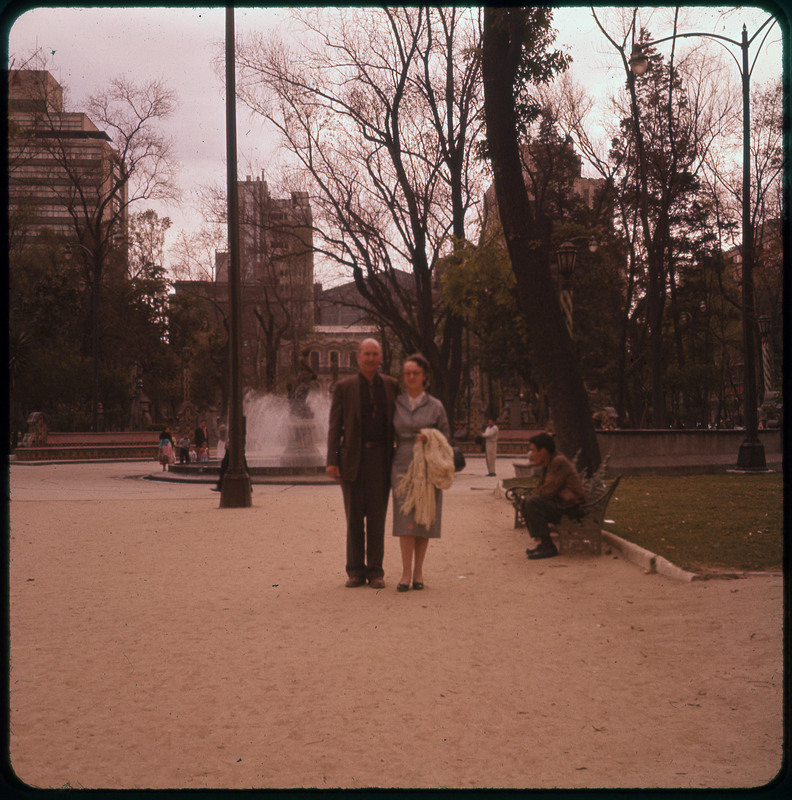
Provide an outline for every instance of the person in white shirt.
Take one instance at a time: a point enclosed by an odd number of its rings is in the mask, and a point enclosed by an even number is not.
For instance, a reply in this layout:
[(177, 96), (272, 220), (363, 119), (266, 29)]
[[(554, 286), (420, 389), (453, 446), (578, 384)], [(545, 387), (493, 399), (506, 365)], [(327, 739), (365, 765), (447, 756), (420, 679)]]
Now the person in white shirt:
[(486, 428), (482, 434), (483, 439), (485, 440), (485, 449), (486, 463), (488, 472), (488, 476), (495, 476), (495, 468), (497, 449), (497, 442), (499, 430), (494, 421), (490, 419)]

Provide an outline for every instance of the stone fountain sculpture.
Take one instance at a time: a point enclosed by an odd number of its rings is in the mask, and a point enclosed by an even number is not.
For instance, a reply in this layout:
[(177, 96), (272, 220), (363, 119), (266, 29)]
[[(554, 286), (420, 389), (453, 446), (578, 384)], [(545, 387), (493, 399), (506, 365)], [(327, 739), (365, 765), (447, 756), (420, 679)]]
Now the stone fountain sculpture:
[(318, 429), (313, 412), (308, 402), (309, 393), (318, 376), (309, 364), (309, 350), (302, 350), (298, 365), (297, 382), (289, 391), (289, 411), (287, 426), (286, 444), (280, 458), (280, 466), (289, 467), (314, 467), (323, 463), (323, 457), (317, 446)]

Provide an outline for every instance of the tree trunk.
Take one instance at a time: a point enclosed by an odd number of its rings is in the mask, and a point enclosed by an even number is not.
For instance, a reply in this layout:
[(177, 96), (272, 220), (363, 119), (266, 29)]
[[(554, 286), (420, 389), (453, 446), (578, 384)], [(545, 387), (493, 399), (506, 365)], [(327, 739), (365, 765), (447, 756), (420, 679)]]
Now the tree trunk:
[(522, 175), (519, 153), (513, 85), (521, 41), (518, 37), (513, 37), (496, 10), (488, 7), (484, 10), (484, 35), (482, 69), (485, 99), (484, 103), (488, 145), (500, 217), (517, 283), (518, 304), (526, 319), (542, 381), (550, 400), (559, 449), (571, 458), (580, 449), (580, 466), (593, 471), (600, 465), (600, 454), (578, 357), (566, 327), (550, 270), (552, 220), (533, 215)]

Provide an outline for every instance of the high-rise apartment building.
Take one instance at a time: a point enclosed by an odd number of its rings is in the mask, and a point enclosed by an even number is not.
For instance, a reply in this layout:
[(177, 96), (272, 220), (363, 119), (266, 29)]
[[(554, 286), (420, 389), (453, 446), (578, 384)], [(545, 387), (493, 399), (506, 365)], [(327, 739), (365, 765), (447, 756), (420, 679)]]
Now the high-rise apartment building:
[[(267, 307), (268, 312), (279, 318), (280, 324), (286, 324), (298, 336), (313, 324), (313, 252), (312, 213), (307, 192), (293, 191), (289, 198), (275, 198), (270, 194), (268, 183), (262, 178), (253, 180), (238, 181), (239, 224), (241, 282), (245, 293), (256, 295)], [(227, 282), (227, 254), (218, 254), (216, 282)]]
[(98, 129), (85, 113), (64, 111), (62, 87), (47, 70), (12, 70), (9, 74), (9, 140), (8, 147), (9, 229), (12, 248), (32, 243), (43, 229), (47, 229), (68, 239), (78, 238), (76, 226), (89, 220), (100, 220), (104, 226), (114, 220), (115, 235), (123, 235), (126, 230), (126, 187), (119, 180), (120, 161), (107, 133)]
[[(238, 181), (240, 260), (242, 300), (241, 319), (243, 384), (248, 387), (284, 389), (293, 378), (301, 351), (315, 320), (314, 281), (313, 219), (307, 192), (293, 191), (288, 198), (273, 198), (264, 179)], [(209, 299), (206, 322), (208, 327), (220, 327), (229, 312), (228, 271), (228, 253), (219, 251), (216, 255), (215, 281), (177, 281), (174, 285), (177, 295), (190, 295)]]

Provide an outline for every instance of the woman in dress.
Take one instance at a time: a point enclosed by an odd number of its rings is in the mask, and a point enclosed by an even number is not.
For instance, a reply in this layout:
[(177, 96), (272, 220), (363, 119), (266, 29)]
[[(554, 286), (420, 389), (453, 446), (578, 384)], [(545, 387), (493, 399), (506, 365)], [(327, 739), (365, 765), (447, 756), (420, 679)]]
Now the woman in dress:
[(158, 459), (162, 466), (163, 471), (167, 470), (167, 466), (173, 463), (174, 444), (170, 428), (167, 424), (159, 436), (159, 455)]
[(397, 445), (392, 466), (391, 483), (394, 492), (393, 515), (393, 535), (399, 537), (403, 567), (401, 579), (397, 586), (397, 591), (404, 592), (410, 588), (410, 581), (414, 590), (423, 589), (423, 565), (430, 538), (439, 538), (441, 530), (441, 509), (442, 493), (440, 489), (435, 490), (435, 516), (433, 522), (428, 528), (415, 522), (414, 513), (404, 514), (401, 509), (402, 501), (398, 493), (399, 482), (408, 470), (413, 457), (413, 450), (417, 437), (426, 443), (426, 436), (420, 433), (421, 428), (437, 428), (448, 440), (450, 436), (449, 424), (443, 404), (425, 391), (428, 382), (429, 364), (421, 354), (414, 354), (403, 362), (402, 375), (405, 390), (397, 396), (393, 423)]

